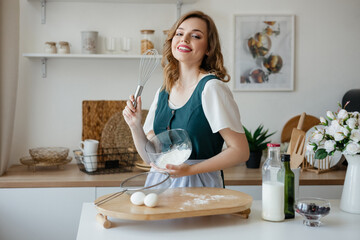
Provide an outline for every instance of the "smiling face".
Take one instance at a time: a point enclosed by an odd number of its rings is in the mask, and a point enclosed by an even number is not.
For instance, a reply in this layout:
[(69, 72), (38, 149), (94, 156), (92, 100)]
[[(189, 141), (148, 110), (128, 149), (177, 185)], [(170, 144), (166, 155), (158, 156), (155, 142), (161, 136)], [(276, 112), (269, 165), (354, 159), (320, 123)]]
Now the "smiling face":
[(200, 67), (202, 61), (208, 50), (208, 31), (206, 22), (199, 18), (194, 17), (187, 19), (179, 25), (172, 40), (171, 46), (172, 54), (179, 62), (196, 66)]

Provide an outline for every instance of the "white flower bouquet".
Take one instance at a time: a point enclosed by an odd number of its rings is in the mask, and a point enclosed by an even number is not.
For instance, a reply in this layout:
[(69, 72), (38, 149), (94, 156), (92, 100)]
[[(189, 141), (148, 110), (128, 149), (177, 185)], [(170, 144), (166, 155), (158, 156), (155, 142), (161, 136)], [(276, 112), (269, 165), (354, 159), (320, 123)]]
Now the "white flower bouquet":
[(360, 154), (360, 112), (348, 112), (344, 109), (348, 103), (343, 108), (339, 103), (340, 109), (336, 112), (327, 111), (327, 119), (320, 117), (321, 124), (325, 127), (323, 129), (315, 128), (315, 130), (311, 136), (307, 145), (307, 151), (311, 151), (315, 152), (315, 159), (323, 159), (334, 154), (335, 151), (339, 151), (344, 154), (351, 155)]

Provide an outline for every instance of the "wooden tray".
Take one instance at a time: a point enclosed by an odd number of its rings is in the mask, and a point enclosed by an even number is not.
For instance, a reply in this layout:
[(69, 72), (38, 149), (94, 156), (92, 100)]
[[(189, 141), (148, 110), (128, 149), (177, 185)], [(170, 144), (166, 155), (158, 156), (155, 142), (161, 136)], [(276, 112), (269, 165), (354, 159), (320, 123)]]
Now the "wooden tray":
[[(106, 217), (112, 217), (121, 219), (136, 220), (157, 220), (181, 218), (224, 214), (245, 213), (245, 219), (249, 214), (253, 198), (249, 195), (238, 191), (220, 188), (207, 188), (177, 188), (169, 189), (161, 194), (159, 196), (159, 205), (153, 208), (143, 206), (139, 206), (133, 205), (130, 201), (130, 196), (126, 193), (114, 199), (96, 207), (99, 213), (97, 217), (99, 222), (101, 222), (105, 228), (110, 224)], [(105, 195), (95, 200), (98, 201), (109, 195)]]

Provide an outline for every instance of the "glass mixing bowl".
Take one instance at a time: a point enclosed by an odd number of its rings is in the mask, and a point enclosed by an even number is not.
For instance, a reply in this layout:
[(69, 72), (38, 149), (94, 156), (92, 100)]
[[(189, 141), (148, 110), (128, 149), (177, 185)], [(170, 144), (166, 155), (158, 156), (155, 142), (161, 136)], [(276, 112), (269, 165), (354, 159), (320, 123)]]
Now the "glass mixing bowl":
[(192, 150), (192, 144), (188, 134), (185, 130), (181, 129), (171, 129), (173, 130), (168, 130), (156, 135), (147, 142), (145, 148), (151, 162), (155, 164), (159, 169), (165, 169), (167, 164), (179, 165), (186, 161), (190, 157)]
[(319, 198), (301, 198), (297, 200), (296, 200), (294, 204), (294, 207), (296, 212), (304, 217), (303, 224), (307, 226), (313, 227), (317, 227), (321, 225), (321, 218), (329, 214), (330, 210), (330, 203), (328, 200)]

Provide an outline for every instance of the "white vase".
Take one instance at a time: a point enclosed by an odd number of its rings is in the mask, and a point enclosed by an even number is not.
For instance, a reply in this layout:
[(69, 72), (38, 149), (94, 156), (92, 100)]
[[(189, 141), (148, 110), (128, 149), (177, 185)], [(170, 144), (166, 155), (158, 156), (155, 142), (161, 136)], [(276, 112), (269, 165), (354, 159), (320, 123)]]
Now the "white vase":
[(348, 163), (344, 185), (340, 205), (340, 209), (343, 211), (356, 214), (360, 214), (360, 155), (344, 155)]

